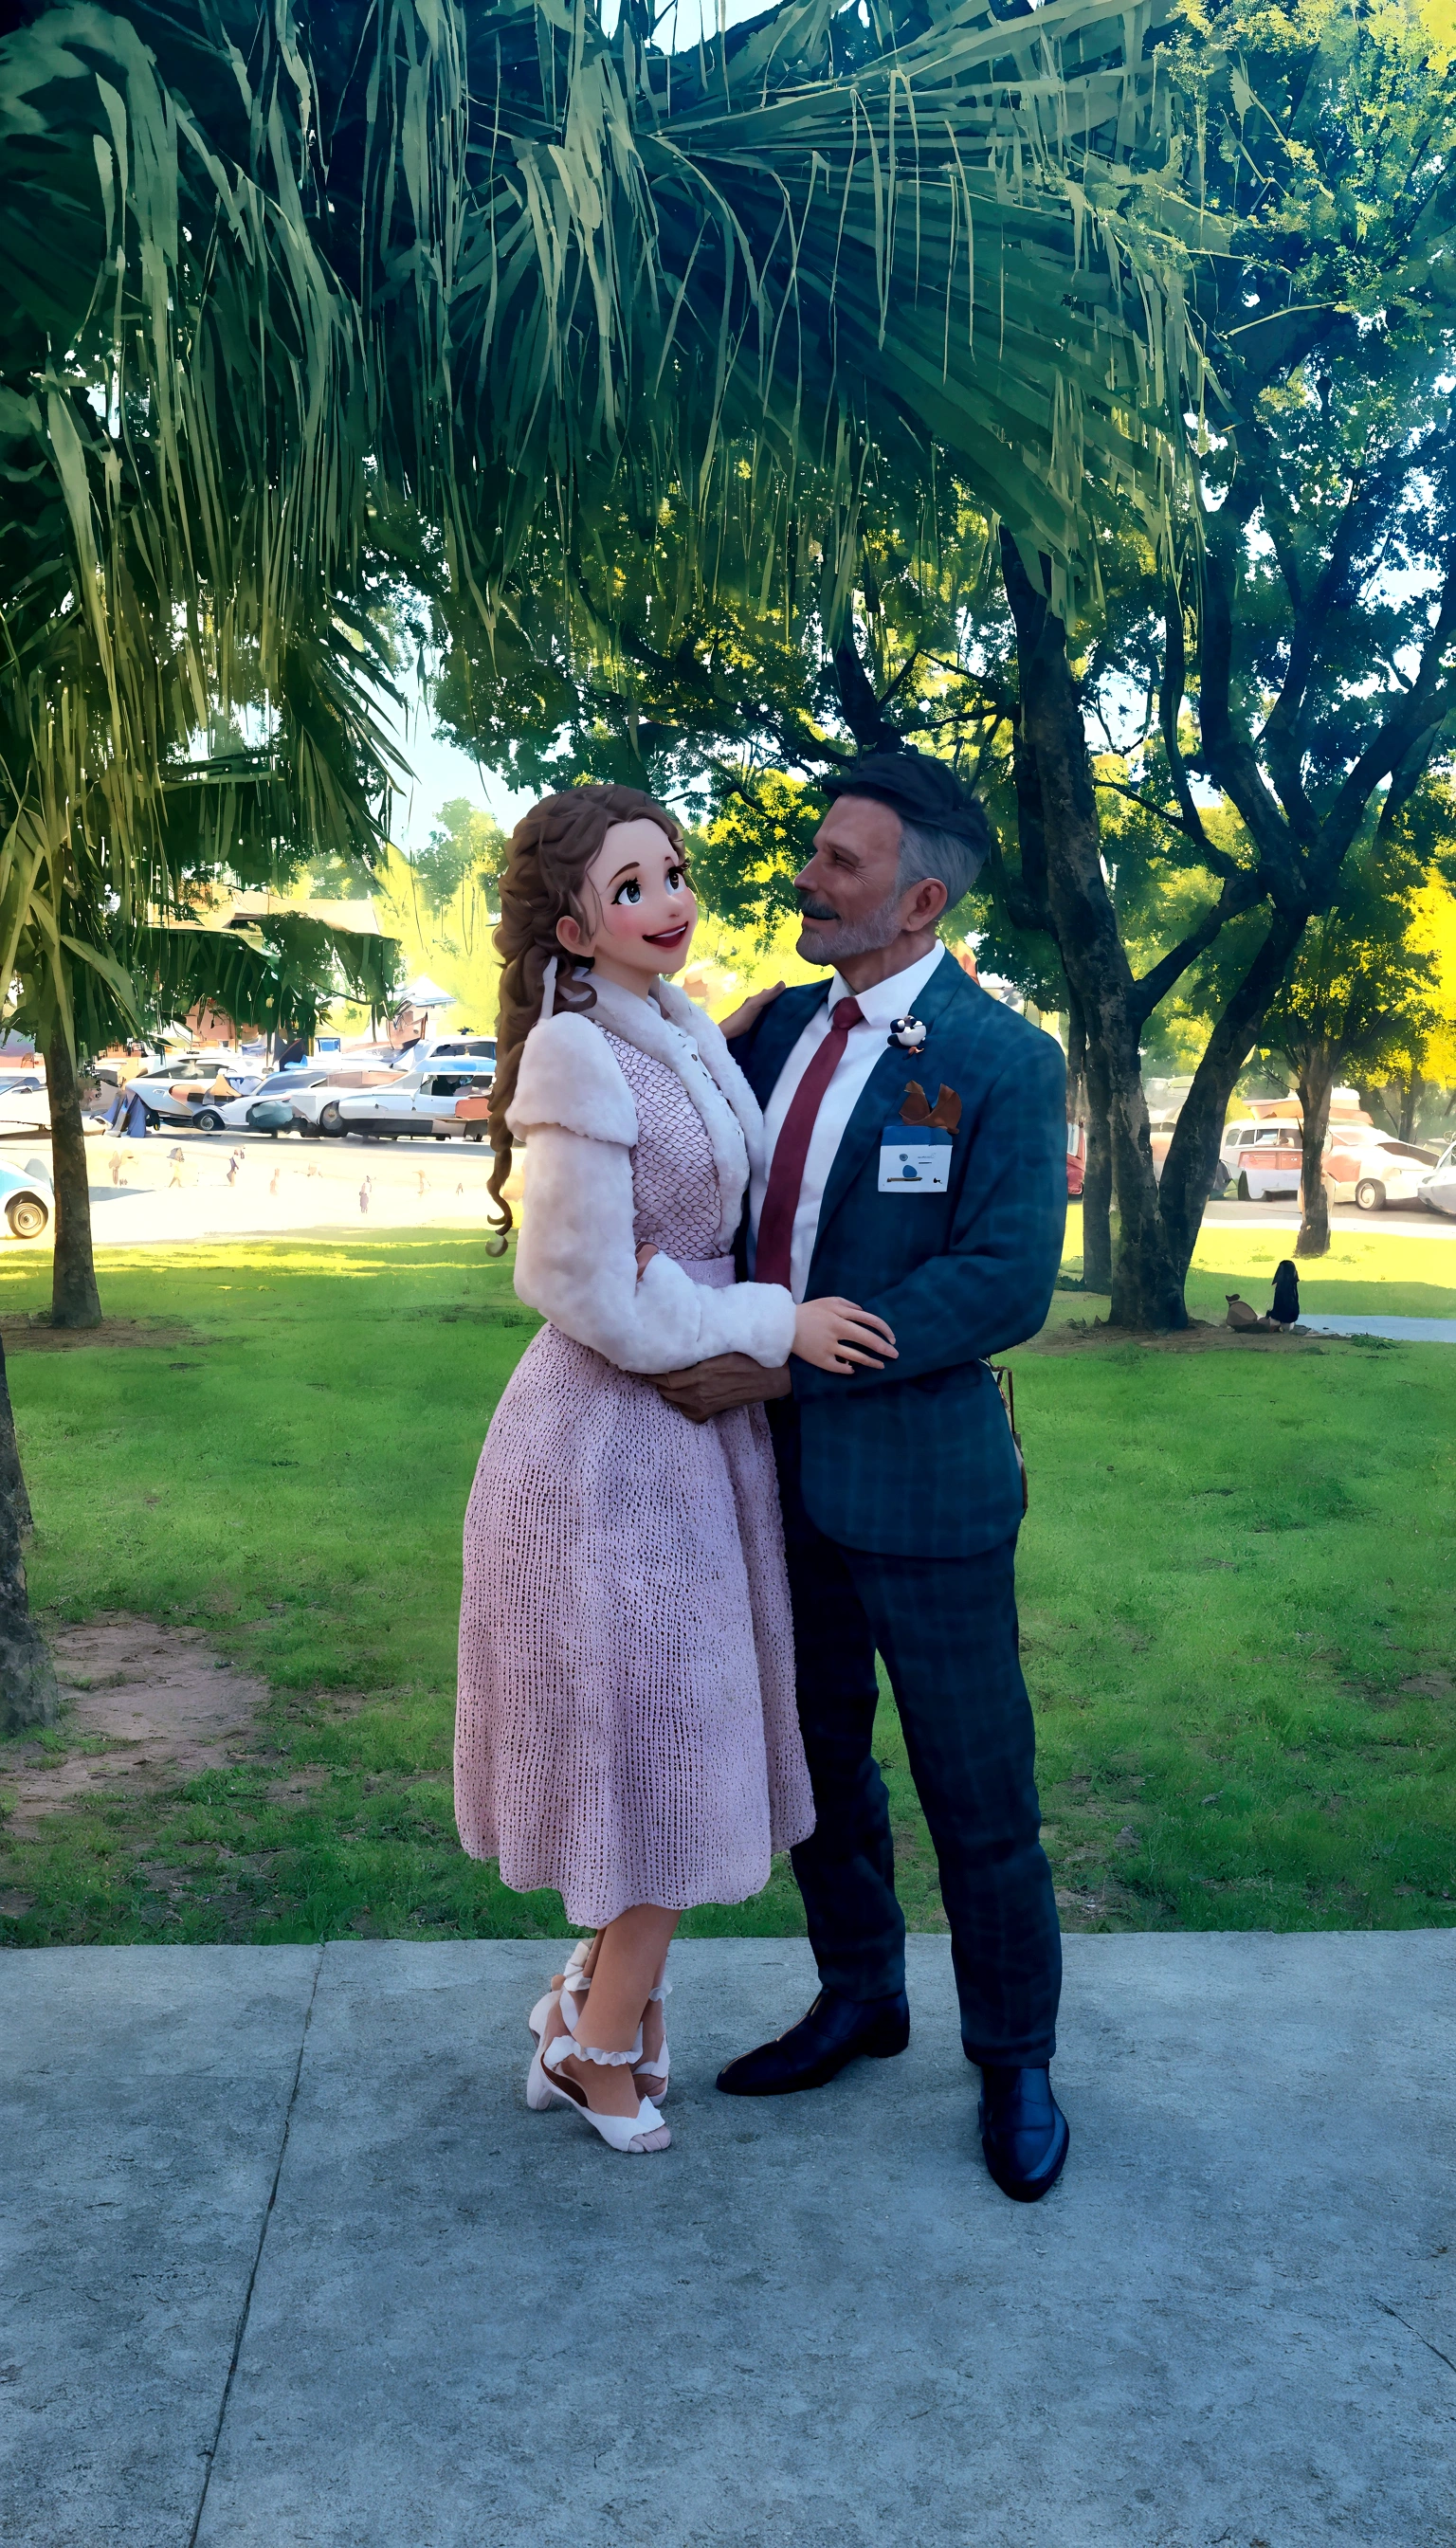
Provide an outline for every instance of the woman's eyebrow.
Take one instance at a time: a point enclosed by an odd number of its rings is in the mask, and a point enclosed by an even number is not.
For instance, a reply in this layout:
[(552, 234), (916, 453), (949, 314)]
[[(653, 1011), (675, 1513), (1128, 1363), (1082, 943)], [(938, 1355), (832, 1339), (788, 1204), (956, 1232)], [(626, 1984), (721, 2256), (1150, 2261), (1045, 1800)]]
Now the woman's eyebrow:
[(612, 886), (624, 877), (636, 872), (641, 864), (640, 860), (634, 860), (615, 872), (608, 881)]

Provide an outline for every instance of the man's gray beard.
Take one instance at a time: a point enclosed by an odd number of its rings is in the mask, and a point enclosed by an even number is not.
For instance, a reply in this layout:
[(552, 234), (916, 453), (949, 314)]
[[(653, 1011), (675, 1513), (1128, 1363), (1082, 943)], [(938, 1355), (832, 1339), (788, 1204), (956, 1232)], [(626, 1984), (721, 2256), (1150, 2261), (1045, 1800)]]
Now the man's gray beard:
[[(900, 892), (896, 887), (877, 908), (857, 924), (841, 922), (835, 930), (817, 927), (811, 936), (806, 930), (801, 935), (796, 952), (802, 960), (834, 964), (888, 947), (900, 933)], [(807, 917), (832, 916), (815, 897), (803, 896), (800, 909)]]

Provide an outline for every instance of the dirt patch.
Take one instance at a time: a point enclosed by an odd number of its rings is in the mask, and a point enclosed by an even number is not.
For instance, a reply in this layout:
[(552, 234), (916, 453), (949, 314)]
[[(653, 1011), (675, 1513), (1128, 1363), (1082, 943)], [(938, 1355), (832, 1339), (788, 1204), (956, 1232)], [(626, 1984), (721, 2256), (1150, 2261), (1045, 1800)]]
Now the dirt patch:
[(67, 1705), (51, 1736), (74, 1748), (61, 1755), (37, 1743), (10, 1751), (0, 1774), (17, 1799), (6, 1826), (13, 1836), (33, 1832), (43, 1816), (84, 1798), (133, 1796), (177, 1786), (208, 1769), (228, 1766), (247, 1743), (267, 1694), (265, 1683), (219, 1661), (199, 1634), (124, 1614), (103, 1614), (79, 1626), (60, 1629), (49, 1641)]
[(7, 1355), (19, 1350), (60, 1351), (97, 1347), (200, 1348), (209, 1340), (185, 1326), (158, 1320), (108, 1319), (98, 1327), (79, 1329), (55, 1328), (40, 1318), (16, 1314), (0, 1317), (0, 1332)]

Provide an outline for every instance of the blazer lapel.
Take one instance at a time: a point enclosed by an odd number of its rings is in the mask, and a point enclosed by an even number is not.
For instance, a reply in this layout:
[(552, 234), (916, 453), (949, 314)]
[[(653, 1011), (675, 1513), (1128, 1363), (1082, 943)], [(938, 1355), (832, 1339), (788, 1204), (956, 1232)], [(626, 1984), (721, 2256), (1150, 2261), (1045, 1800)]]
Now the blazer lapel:
[[(917, 1054), (888, 1046), (864, 1088), (837, 1150), (826, 1185), (815, 1241), (816, 1253), (831, 1220), (851, 1188), (868, 1153), (878, 1145), (884, 1125), (898, 1114), (908, 1080), (922, 1075)], [(916, 1013), (932, 1033), (939, 1018), (958, 992), (969, 987), (951, 954), (946, 954), (917, 1002)]]
[(828, 998), (828, 981), (813, 983), (786, 990), (770, 1006), (753, 1041), (751, 1052), (742, 1066), (761, 1108), (766, 1106), (788, 1057), (809, 1020)]

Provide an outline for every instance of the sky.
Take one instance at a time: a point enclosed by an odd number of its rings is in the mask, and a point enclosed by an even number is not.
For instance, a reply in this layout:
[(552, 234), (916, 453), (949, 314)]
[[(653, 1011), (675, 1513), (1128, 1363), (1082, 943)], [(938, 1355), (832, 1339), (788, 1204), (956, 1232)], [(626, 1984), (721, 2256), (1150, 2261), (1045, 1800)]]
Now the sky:
[(462, 796), (493, 814), (507, 833), (534, 798), (533, 791), (513, 791), (495, 774), (482, 772), (474, 760), (435, 732), (416, 683), (411, 680), (402, 682), (407, 698), (407, 719), (397, 732), (403, 754), (415, 775), (409, 790), (396, 793), (392, 834), (396, 846), (409, 857), (426, 845), (442, 804)]

